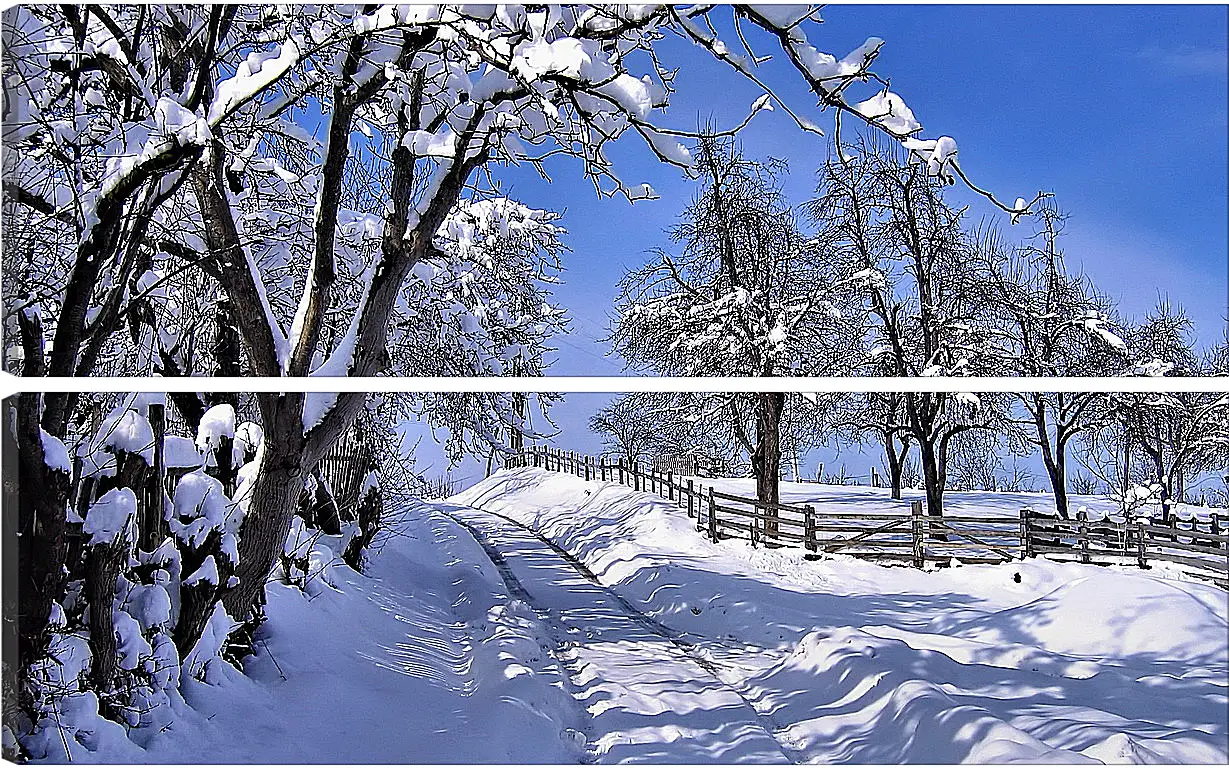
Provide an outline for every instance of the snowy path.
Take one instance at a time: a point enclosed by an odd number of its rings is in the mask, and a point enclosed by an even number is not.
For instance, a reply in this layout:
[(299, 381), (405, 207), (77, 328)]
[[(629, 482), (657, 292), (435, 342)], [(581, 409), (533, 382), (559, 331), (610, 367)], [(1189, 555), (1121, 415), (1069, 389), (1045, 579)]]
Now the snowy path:
[(464, 506), (443, 505), (439, 508), (470, 530), (499, 568), (512, 593), (538, 609), (561, 640), (560, 659), (571, 674), (575, 693), (590, 713), (589, 737), (593, 757), (600, 762), (736, 762), (781, 763), (796, 762), (797, 754), (774, 738), (775, 724), (756, 711), (737, 690), (722, 679), (710, 660), (678, 633), (649, 618), (611, 590), (601, 585), (583, 566), (522, 525), (500, 515)]

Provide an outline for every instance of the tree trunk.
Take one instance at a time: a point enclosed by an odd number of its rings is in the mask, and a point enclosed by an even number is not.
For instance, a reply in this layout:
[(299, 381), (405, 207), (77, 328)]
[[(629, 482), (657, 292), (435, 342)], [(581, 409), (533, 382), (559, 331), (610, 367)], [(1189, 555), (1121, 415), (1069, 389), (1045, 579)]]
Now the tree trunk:
[(364, 552), (371, 544), (379, 529), (382, 512), (382, 498), (379, 488), (371, 488), (359, 502), (357, 516), (357, 522), (360, 532), (348, 544), (342, 559), (352, 568), (357, 571), (361, 571), (363, 563)]
[(1056, 421), (1055, 444), (1051, 446), (1045, 415), (1045, 402), (1037, 402), (1034, 421), (1037, 431), (1038, 444), (1041, 450), (1042, 460), (1053, 490), (1055, 507), (1060, 519), (1070, 519), (1066, 482), (1065, 449), (1065, 440), (1062, 423)]
[(903, 444), (901, 449), (898, 453), (895, 447), (895, 438), (889, 433), (884, 442), (887, 467), (888, 467), (891, 489), (891, 499), (896, 500), (902, 499), (902, 487), (904, 466), (908, 451), (908, 443)]
[[(233, 301), (227, 293), (223, 291), (216, 305), (216, 333), (214, 349), (216, 364), (216, 375), (220, 377), (236, 377), (242, 375), (240, 367), (240, 336), (234, 313)], [(237, 408), (237, 395), (232, 395), (233, 400), (226, 400)], [(210, 405), (218, 404), (211, 401)]]
[[(268, 426), (261, 462), (251, 488), (251, 503), (241, 529), (239, 548), (240, 561), (236, 573), (239, 583), (224, 596), (223, 602), (231, 617), (242, 622), (247, 616), (282, 551), (304, 483), (303, 439), (300, 409), (276, 408), (276, 420)], [(290, 419), (283, 411), (295, 411)]]
[[(5, 461), (17, 461), (17, 475), (4, 474), (5, 520), (16, 519), (16, 529), (12, 531), (5, 526), (5, 561), (17, 569), (14, 582), (16, 594), (16, 612), (10, 612), (6, 591), (5, 622), (16, 620), (15, 630), (6, 629), (6, 637), (16, 633), (19, 674), (23, 680), (30, 664), (45, 654), (52, 601), (59, 599), (64, 587), (67, 544), (65, 510), (69, 500), (71, 480), (68, 473), (51, 469), (46, 465), (40, 426), (40, 399), (38, 393), (22, 393), (5, 400), (4, 417), (6, 449), (13, 447), (9, 424), (16, 424), (16, 451), (5, 450)], [(16, 557), (11, 560), (8, 556), (12, 542), (16, 545)], [(19, 698), (26, 693), (22, 684), (18, 689)], [(16, 499), (16, 516), (10, 505)]]
[(217, 583), (202, 580), (194, 584), (181, 587), (181, 604), (180, 611), (173, 633), (173, 638), (182, 655), (188, 653), (200, 638), (213, 612), (219, 597), (223, 594), (232, 569), (230, 562), (221, 552), (221, 535), (215, 530), (208, 535), (198, 548), (193, 548), (186, 544), (181, 545), (182, 575), (186, 579), (196, 572), (208, 557), (213, 557), (219, 576)]
[(100, 709), (106, 717), (110, 715), (106, 695), (111, 691), (116, 667), (116, 642), (113, 618), (113, 606), (118, 577), (127, 562), (129, 543), (125, 534), (120, 532), (112, 544), (97, 544), (88, 550), (84, 589), (89, 605), (89, 645), (93, 656), (91, 681), (100, 698)]
[(944, 480), (936, 453), (934, 443), (922, 440), (919, 444), (919, 455), (923, 473), (927, 510), (927, 515), (935, 517), (942, 517), (943, 507)]
[(1168, 478), (1164, 470), (1164, 456), (1163, 447), (1158, 436), (1156, 450), (1148, 450), (1153, 460), (1155, 474), (1160, 488), (1161, 519), (1167, 523), (1170, 518), (1170, 491)]
[(1044, 458), (1044, 463), (1053, 491), (1056, 510), (1060, 517), (1064, 519), (1070, 519), (1068, 495), (1066, 485), (1065, 452), (1060, 452), (1051, 457)]
[[(756, 449), (750, 458), (757, 483), (757, 500), (766, 505), (779, 505), (779, 480), (781, 455), (780, 438), (780, 422), (785, 400), (785, 393), (757, 393), (756, 426)], [(762, 509), (766, 517), (764, 529), (765, 536), (771, 537), (777, 534), (777, 509), (773, 506), (766, 506)]]

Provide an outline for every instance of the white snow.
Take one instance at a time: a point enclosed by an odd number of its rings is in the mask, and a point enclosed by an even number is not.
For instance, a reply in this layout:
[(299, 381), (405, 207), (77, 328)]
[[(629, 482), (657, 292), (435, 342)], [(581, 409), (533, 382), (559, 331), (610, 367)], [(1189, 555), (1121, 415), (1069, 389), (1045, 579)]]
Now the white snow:
[(310, 599), (294, 587), (269, 583), (268, 621), (242, 674), (217, 657), (231, 620), (219, 605), (197, 647), (183, 659), (184, 702), (169, 727), (147, 735), (142, 747), (109, 745), (100, 753), (74, 747), (75, 761), (171, 763), (199, 762), (203, 754), (216, 763), (363, 763), (576, 764), (585, 755), (584, 716), (563, 682), (562, 670), (547, 650), (555, 645), (536, 613), (511, 595), (479, 547), (460, 527), (429, 507), (407, 509), (399, 536), (392, 537), (372, 562), (368, 576), (339, 568), (337, 588), (326, 588)]
[(136, 514), (137, 504), (135, 494), (131, 489), (122, 487), (110, 490), (89, 506), (83, 526), (83, 532), (89, 535), (89, 546), (114, 543), (117, 535), (124, 531)]
[(119, 667), (126, 670), (132, 670), (136, 669), (142, 658), (152, 655), (152, 648), (142, 635), (142, 629), (139, 623), (129, 614), (125, 611), (117, 609), (113, 611), (113, 626), (117, 641), (116, 649), (120, 656)]
[[(797, 550), (752, 549), (744, 543), (710, 544), (681, 510), (656, 496), (528, 468), (499, 473), (451, 500), (508, 515), (538, 530), (580, 559), (601, 580), (655, 619), (693, 639), (778, 727), (777, 736), (807, 762), (1088, 762), (1100, 758), (1143, 761), (1224, 762), (1229, 755), (1229, 656), (1229, 595), (1213, 585), (1188, 580), (1173, 570), (1089, 566), (1032, 559), (993, 566), (965, 566), (934, 571), (882, 566), (841, 556), (810, 562)], [(783, 483), (783, 500), (818, 503), (833, 511), (893, 506), (886, 490)], [(1044, 509), (1050, 497), (1040, 494), (950, 493), (949, 514), (1016, 514), (1022, 506)], [(748, 496), (753, 480), (718, 481), (718, 488)], [(1079, 499), (1106, 510), (1109, 501)]]
[(182, 582), (183, 586), (187, 587), (203, 583), (217, 585), (220, 579), (216, 562), (212, 554), (204, 559), (201, 566)]
[(179, 468), (200, 467), (204, 465), (204, 460), (193, 439), (169, 434), (165, 439), (163, 451), (165, 466), (169, 468)]
[[(181, 763), (207, 756), (218, 763), (438, 763), (1029, 762), (1166, 762), (1222, 764), (1229, 758), (1229, 594), (1171, 569), (1086, 566), (1040, 559), (932, 570), (884, 566), (839, 555), (808, 562), (799, 550), (755, 550), (743, 543), (710, 544), (681, 509), (657, 496), (541, 470), (500, 471), (445, 503), (412, 502), (398, 510), (391, 533), (363, 575), (335, 563), (332, 551), (344, 537), (320, 536), (300, 524), (288, 548), (330, 571), (307, 592), (273, 578), (268, 584), (268, 619), (241, 674), (218, 655), (233, 621), (219, 605), (198, 645), (184, 656), (181, 701), (167, 726), (110, 731), (104, 722), (92, 752), (73, 738), (95, 727), (97, 702), (77, 695), (67, 734), (76, 761)], [(163, 634), (143, 640), (165, 613), (161, 593), (133, 590), (120, 619), (125, 662), (175, 653)], [(921, 494), (893, 502), (885, 489), (784, 483), (784, 501), (808, 501), (831, 511), (895, 509)], [(949, 493), (951, 514), (1015, 514), (1023, 506), (1046, 509), (1048, 495)], [(55, 637), (65, 663), (46, 675), (76, 676), (89, 667), (85, 640)], [(176, 508), (207, 520), (210, 486), (194, 472)], [(32, 750), (48, 761), (65, 760), (58, 730)], [(717, 487), (747, 495), (753, 480), (723, 480)], [(1077, 497), (1094, 515), (1110, 502)], [(208, 580), (209, 563), (187, 580)]]
[[(868, 119), (876, 122), (888, 130), (899, 135), (907, 134), (920, 130), (922, 126), (915, 118), (911, 110), (898, 95), (885, 89), (869, 99), (852, 105), (853, 110)], [(954, 141), (950, 145), (954, 151)], [(938, 152), (938, 145), (934, 151)]]
[(129, 595), (125, 609), (132, 617), (138, 621), (144, 630), (167, 624), (171, 618), (171, 600), (166, 588), (160, 584), (135, 585)]
[(233, 406), (227, 403), (223, 403), (210, 407), (202, 416), (198, 429), (196, 441), (197, 448), (207, 456), (211, 456), (223, 437), (233, 439), (235, 435), (236, 423), (236, 415)]
[(62, 441), (40, 428), (40, 437), (44, 454), (44, 462), (46, 466), (54, 470), (66, 473), (71, 473), (71, 461), (66, 447)]
[(95, 448), (107, 448), (117, 452), (141, 454), (147, 462), (152, 463), (153, 455), (153, 433), (147, 419), (135, 410), (125, 408), (114, 411), (104, 419), (98, 430)]
[(239, 66), (234, 76), (218, 83), (215, 89), (215, 97), (208, 110), (208, 124), (216, 125), (232, 112), (285, 74), (300, 59), (300, 51), (294, 40), (288, 39), (272, 51), (263, 54), (251, 53)]

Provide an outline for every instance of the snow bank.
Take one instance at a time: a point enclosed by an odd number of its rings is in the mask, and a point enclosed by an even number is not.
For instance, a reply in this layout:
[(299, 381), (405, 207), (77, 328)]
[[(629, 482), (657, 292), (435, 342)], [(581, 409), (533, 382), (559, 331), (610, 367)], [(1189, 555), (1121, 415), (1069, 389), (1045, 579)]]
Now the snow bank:
[(1122, 571), (1112, 571), (1095, 567), (1082, 569), (1087, 572), (1026, 603), (972, 618), (935, 617), (927, 630), (992, 643), (1024, 643), (1075, 656), (1101, 659), (1170, 660), (1229, 666), (1229, 595), (1218, 594), (1204, 585), (1159, 579)]
[[(196, 763), (206, 754), (211, 762), (226, 764), (419, 764), (443, 762), (477, 764), (578, 763), (584, 754), (583, 718), (551, 653), (554, 643), (532, 608), (510, 597), (496, 569), (466, 532), (429, 507), (407, 509), (394, 536), (372, 557), (368, 576), (338, 564), (331, 570), (335, 585), (308, 593), (279, 582), (268, 583), (267, 620), (241, 673), (220, 657), (223, 640), (234, 622), (219, 604), (197, 645), (183, 657), (182, 698), (169, 725), (131, 730), (99, 718), (83, 716), (66, 734), (74, 762), (151, 763)], [(129, 599), (127, 638), (137, 624), (155, 623), (165, 612), (163, 593), (149, 587)], [(80, 674), (89, 668), (88, 646), (81, 638), (54, 667), (57, 674)], [(67, 762), (59, 731), (50, 728), (38, 737), (34, 756), (53, 762)], [(155, 659), (175, 650), (161, 633), (152, 642)], [(96, 728), (89, 751), (73, 738)], [(180, 669), (177, 658), (158, 662), (160, 672)], [(199, 500), (209, 495), (199, 481), (191, 496)], [(317, 550), (338, 537), (321, 537)]]

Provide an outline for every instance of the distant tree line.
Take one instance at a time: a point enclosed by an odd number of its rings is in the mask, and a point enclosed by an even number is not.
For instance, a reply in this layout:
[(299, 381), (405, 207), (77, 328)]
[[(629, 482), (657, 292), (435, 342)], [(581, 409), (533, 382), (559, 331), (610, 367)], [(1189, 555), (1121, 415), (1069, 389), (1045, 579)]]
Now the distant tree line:
[[(785, 164), (750, 160), (731, 138), (706, 138), (695, 151), (701, 173), (696, 196), (668, 233), (671, 244), (623, 279), (611, 336), (613, 348), (636, 370), (666, 375), (797, 376), (1210, 376), (1229, 373), (1225, 339), (1198, 356), (1192, 324), (1181, 308), (1163, 301), (1139, 320), (1127, 317), (1087, 276), (1068, 269), (1061, 242), (1066, 216), (1050, 195), (1028, 215), (1013, 214), (1011, 223), (1030, 228), (1020, 243), (1012, 243), (996, 225), (972, 225), (965, 210), (949, 201), (944, 173), (930, 173), (901, 153), (867, 140), (834, 146), (811, 201), (792, 207), (781, 192)], [(1155, 501), (1164, 514), (1186, 497), (1189, 481), (1229, 466), (1229, 394), (1002, 393), (998, 394), (905, 392), (840, 395), (726, 394), (627, 395), (595, 415), (590, 426), (628, 459), (651, 453), (696, 452), (751, 471), (762, 501), (776, 502), (781, 473), (812, 447), (841, 441), (879, 445), (893, 497), (899, 498), (906, 474), (918, 472), (930, 515), (942, 515), (944, 490), (954, 487), (1022, 486), (1026, 473), (1002, 457), (1038, 453), (1059, 514), (1068, 517), (1071, 486), (1108, 493), (1127, 507)]]

